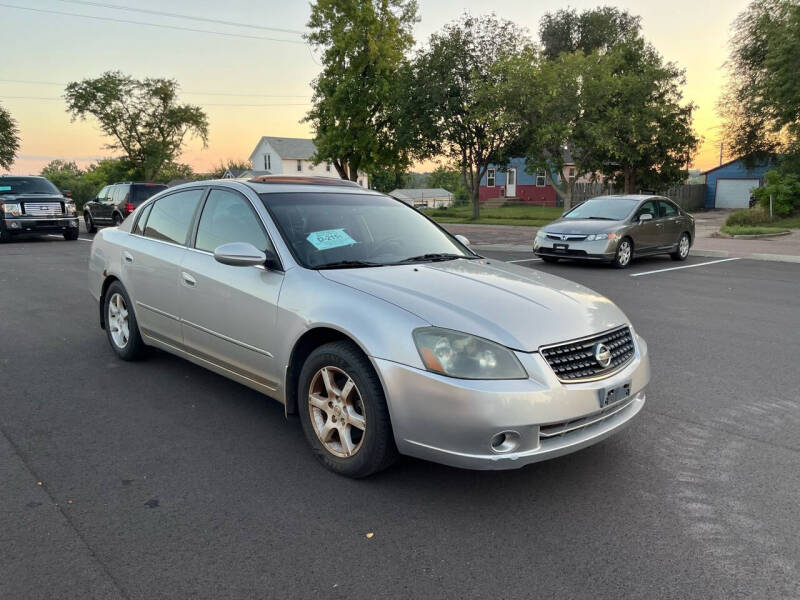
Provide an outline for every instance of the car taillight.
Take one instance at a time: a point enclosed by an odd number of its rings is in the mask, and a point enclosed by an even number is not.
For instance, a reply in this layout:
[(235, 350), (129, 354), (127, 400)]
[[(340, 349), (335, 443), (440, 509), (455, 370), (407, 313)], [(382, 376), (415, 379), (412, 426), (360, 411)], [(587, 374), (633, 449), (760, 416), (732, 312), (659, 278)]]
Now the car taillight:
[(127, 202), (125, 206), (125, 209), (126, 213), (130, 213), (134, 211), (134, 204), (131, 202)]

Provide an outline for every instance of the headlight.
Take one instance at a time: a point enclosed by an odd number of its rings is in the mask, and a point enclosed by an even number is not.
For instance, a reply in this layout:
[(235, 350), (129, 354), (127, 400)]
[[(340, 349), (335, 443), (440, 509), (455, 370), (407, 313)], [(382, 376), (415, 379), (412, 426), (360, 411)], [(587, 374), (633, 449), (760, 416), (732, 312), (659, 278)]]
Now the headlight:
[(544, 239), (546, 236), (546, 232), (543, 230), (541, 229), (537, 231), (536, 235), (536, 239)]
[(607, 239), (616, 239), (616, 233), (600, 233), (598, 234), (591, 234), (587, 236), (586, 240), (591, 241)]
[(74, 203), (72, 202), (65, 202), (64, 206), (65, 208), (65, 214), (70, 215), (76, 215), (76, 207)]
[(506, 347), (472, 335), (435, 327), (426, 327), (414, 330), (413, 335), (415, 343), (425, 366), (430, 371), (453, 377), (468, 379), (524, 379), (529, 377), (513, 352)]
[(7, 215), (14, 216), (21, 216), (21, 204), (17, 203), (0, 203), (0, 211)]

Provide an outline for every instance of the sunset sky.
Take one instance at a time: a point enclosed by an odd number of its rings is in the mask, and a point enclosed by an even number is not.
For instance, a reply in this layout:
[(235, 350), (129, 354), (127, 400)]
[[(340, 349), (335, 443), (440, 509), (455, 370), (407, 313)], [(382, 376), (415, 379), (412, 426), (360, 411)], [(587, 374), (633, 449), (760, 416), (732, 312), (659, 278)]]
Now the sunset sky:
[[(180, 82), (183, 100), (202, 105), (210, 118), (210, 139), (207, 149), (196, 141), (189, 142), (181, 159), (203, 173), (224, 158), (246, 159), (261, 135), (311, 137), (308, 125), (299, 122), (307, 110), (310, 97), (309, 83), (320, 69), (316, 60), (297, 32), (304, 30), (310, 4), (296, 0), (229, 0), (222, 2), (187, 0), (95, 0), (87, 3), (70, 0), (0, 0), (0, 103), (11, 112), (20, 127), (22, 146), (12, 173), (37, 173), (50, 159), (65, 158), (83, 165), (112, 154), (104, 148), (105, 141), (94, 122), (71, 122), (62, 98), (64, 83), (98, 75), (107, 70), (117, 69), (137, 77), (154, 76), (175, 78)], [(693, 165), (704, 170), (719, 163), (719, 123), (715, 108), (724, 79), (723, 64), (727, 56), (731, 22), (749, 0), (628, 0), (607, 3), (643, 16), (644, 34), (666, 58), (686, 68), (685, 98), (699, 105), (694, 125), (705, 141)], [(415, 36), (418, 43), (466, 10), (474, 14), (494, 11), (498, 16), (516, 21), (535, 35), (542, 14), (567, 6), (582, 9), (599, 5), (598, 0), (577, 0), (567, 4), (541, 0), (507, 0), (499, 4), (475, 0), (446, 1), (422, 0)], [(188, 20), (161, 15), (110, 9), (111, 4), (155, 11), (187, 14), (212, 21)], [(290, 30), (285, 32), (225, 25), (224, 21)], [(187, 31), (148, 26), (145, 22), (207, 31)], [(211, 30), (233, 35), (216, 35)]]

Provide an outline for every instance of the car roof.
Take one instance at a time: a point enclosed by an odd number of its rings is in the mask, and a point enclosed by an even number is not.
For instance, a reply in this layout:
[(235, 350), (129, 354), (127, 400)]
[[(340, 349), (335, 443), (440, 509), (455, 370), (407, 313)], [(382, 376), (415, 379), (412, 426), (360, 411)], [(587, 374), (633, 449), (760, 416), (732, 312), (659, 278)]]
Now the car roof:
[(650, 199), (664, 199), (664, 197), (656, 195), (650, 194), (618, 194), (614, 195), (607, 195), (599, 196), (591, 198), (591, 200), (598, 199), (610, 199), (625, 200), (637, 202)]
[(258, 194), (263, 194), (297, 192), (338, 193), (377, 195), (384, 196), (379, 192), (363, 187), (354, 182), (325, 177), (308, 177), (282, 176), (260, 176), (252, 178), (232, 178), (193, 181), (184, 183), (168, 188), (171, 191), (209, 185), (242, 189), (243, 187), (248, 188)]

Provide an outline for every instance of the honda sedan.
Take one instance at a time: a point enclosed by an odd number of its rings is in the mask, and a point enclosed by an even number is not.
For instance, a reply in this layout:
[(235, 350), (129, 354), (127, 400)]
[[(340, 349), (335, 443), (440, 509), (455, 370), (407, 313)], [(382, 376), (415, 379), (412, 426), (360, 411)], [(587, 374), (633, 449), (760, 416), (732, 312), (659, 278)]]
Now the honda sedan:
[(387, 467), (399, 453), (465, 468), (508, 469), (572, 452), (600, 441), (630, 422), (644, 405), (650, 371), (647, 346), (620, 309), (595, 291), (549, 274), (485, 258), (470, 250), (466, 239), (453, 236), (414, 209), (393, 198), (336, 179), (273, 177), (192, 183), (172, 188), (149, 199), (118, 227), (101, 230), (92, 242), (88, 285), (99, 306), (99, 321), (114, 352), (125, 361), (141, 357), (148, 346), (166, 350), (283, 402), (287, 415), (297, 415), (313, 452), (332, 471), (360, 478)]

